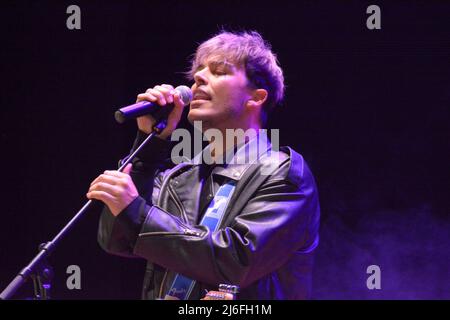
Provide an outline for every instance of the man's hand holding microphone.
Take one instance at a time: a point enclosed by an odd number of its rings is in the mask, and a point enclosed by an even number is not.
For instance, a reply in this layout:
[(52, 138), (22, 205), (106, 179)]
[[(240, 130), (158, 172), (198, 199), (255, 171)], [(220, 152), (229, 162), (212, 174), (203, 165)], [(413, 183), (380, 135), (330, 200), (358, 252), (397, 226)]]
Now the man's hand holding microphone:
[[(120, 109), (121, 111), (122, 122), (126, 120), (125, 115), (128, 118), (138, 114), (137, 121), (139, 130), (147, 134), (152, 132), (157, 120), (151, 113), (147, 113), (150, 108), (157, 109), (161, 109), (174, 106), (168, 115), (166, 127), (159, 133), (158, 137), (162, 139), (167, 139), (176, 128), (181, 118), (183, 112), (184, 106), (188, 104), (192, 98), (192, 94), (189, 88), (182, 86), (175, 88), (172, 85), (162, 84), (146, 90), (146, 92), (139, 94), (135, 105)], [(105, 203), (108, 207), (113, 215), (116, 216), (121, 212), (135, 199), (139, 196), (136, 188), (129, 174), (131, 170), (132, 165), (128, 164), (122, 172), (118, 171), (107, 170), (96, 178), (91, 184), (86, 198), (99, 200)]]

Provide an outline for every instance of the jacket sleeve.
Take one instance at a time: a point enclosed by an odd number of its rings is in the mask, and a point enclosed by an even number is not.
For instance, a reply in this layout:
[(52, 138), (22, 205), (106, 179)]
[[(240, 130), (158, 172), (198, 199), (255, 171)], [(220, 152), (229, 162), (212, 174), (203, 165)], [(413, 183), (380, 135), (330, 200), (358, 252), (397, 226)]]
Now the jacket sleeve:
[(277, 269), (289, 259), (294, 252), (308, 254), (316, 247), (318, 240), (318, 224), (320, 211), (317, 192), (313, 177), (304, 162), (301, 169), (291, 167), (291, 161), (287, 158), (262, 185), (246, 205), (230, 226), (213, 232), (200, 225), (192, 226), (184, 224), (181, 220), (156, 206), (148, 207), (148, 212), (135, 245), (134, 253), (152, 262), (201, 282), (217, 286), (220, 283), (231, 283), (239, 285), (244, 288), (263, 276)]
[[(159, 189), (163, 174), (164, 162), (166, 164), (170, 148), (170, 142), (155, 137), (146, 144), (133, 161), (133, 168), (130, 174), (139, 194), (140, 195), (115, 218), (105, 204), (100, 217), (98, 232), (98, 241), (101, 247), (106, 251), (113, 254), (129, 257), (134, 257), (133, 248), (140, 228), (152, 203), (152, 195), (158, 194)], [(143, 142), (148, 135), (138, 130), (137, 136), (135, 140), (130, 154)], [(120, 161), (119, 165), (124, 162), (126, 158)]]

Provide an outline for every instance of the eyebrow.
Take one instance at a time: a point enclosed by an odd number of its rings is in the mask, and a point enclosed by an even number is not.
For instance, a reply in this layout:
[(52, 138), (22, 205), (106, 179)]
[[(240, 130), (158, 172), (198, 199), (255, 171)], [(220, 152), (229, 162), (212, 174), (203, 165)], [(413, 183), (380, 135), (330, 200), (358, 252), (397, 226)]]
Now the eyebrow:
[[(214, 60), (209, 62), (208, 63), (208, 64), (214, 67), (225, 66), (225, 67), (231, 69), (229, 70), (234, 70), (235, 68), (234, 64), (231, 63), (225, 60)], [(196, 71), (200, 70), (206, 66), (203, 64), (199, 64), (196, 69)]]

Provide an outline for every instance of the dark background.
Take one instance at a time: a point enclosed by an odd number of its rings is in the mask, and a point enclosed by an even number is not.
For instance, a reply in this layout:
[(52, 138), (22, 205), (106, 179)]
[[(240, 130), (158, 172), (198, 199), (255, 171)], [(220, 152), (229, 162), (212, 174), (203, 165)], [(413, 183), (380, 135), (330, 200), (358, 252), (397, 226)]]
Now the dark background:
[[(2, 1), (0, 6), (1, 98), (1, 153), (0, 291), (36, 255), (37, 245), (53, 237), (84, 203), (89, 183), (103, 170), (116, 168), (117, 160), (127, 153), (135, 135), (135, 124), (117, 125), (112, 114), (117, 108), (134, 102), (137, 94), (159, 83), (185, 84), (182, 74), (189, 66), (188, 61), (196, 46), (223, 27), (234, 30), (257, 29), (272, 45), (284, 69), (287, 87), (285, 103), (274, 114), (269, 126), (280, 129), (281, 145), (290, 145), (305, 156), (316, 177), (322, 205), (321, 243), (318, 249), (314, 277), (314, 299), (450, 299), (449, 125), (450, 77), (450, 3), (445, 1), (275, 1), (271, 3), (246, 1)], [(55, 271), (53, 297), (60, 299), (139, 299), (144, 262), (109, 256), (96, 243), (98, 211), (90, 211), (61, 244), (51, 258)], [(66, 285), (66, 267), (73, 264), (80, 265), (82, 273), (82, 290), (67, 290)], [(372, 3), (381, 7), (382, 30), (368, 30), (366, 9)], [(71, 3), (81, 7), (81, 30), (68, 30), (66, 9)], [(367, 267), (374, 264), (381, 267), (381, 290), (367, 290)], [(16, 297), (31, 296), (31, 285), (27, 284)]]

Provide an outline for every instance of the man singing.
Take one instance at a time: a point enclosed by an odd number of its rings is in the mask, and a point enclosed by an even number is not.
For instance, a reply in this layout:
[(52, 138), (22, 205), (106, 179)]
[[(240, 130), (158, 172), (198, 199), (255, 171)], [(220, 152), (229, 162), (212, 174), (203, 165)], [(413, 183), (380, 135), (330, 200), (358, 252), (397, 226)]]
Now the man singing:
[[(208, 147), (191, 160), (166, 169), (162, 165), (169, 156), (169, 138), (179, 123), (183, 110), (183, 103), (178, 92), (169, 85), (156, 86), (137, 96), (137, 100), (155, 102), (163, 107), (172, 102), (175, 106), (168, 118), (166, 128), (146, 145), (124, 172), (106, 171), (92, 182), (86, 197), (100, 200), (106, 204), (100, 219), (98, 238), (100, 245), (109, 253), (130, 257), (141, 257), (147, 260), (143, 292), (143, 299), (201, 299), (208, 290), (217, 290), (220, 283), (240, 286), (239, 299), (308, 299), (311, 294), (311, 279), (314, 251), (317, 246), (320, 209), (317, 191), (313, 177), (302, 156), (288, 147), (272, 148), (263, 129), (269, 114), (282, 100), (284, 93), (283, 73), (268, 43), (256, 32), (222, 32), (198, 46), (189, 75), (194, 82), (192, 86), (193, 97), (188, 116), (189, 122), (201, 121), (203, 132), (213, 129), (222, 134), (223, 139), (210, 139)], [(133, 150), (151, 133), (156, 121), (152, 116), (147, 115), (136, 119), (139, 128)], [(250, 138), (239, 140), (226, 134), (230, 129), (256, 133)], [(207, 155), (211, 161), (202, 161)]]

